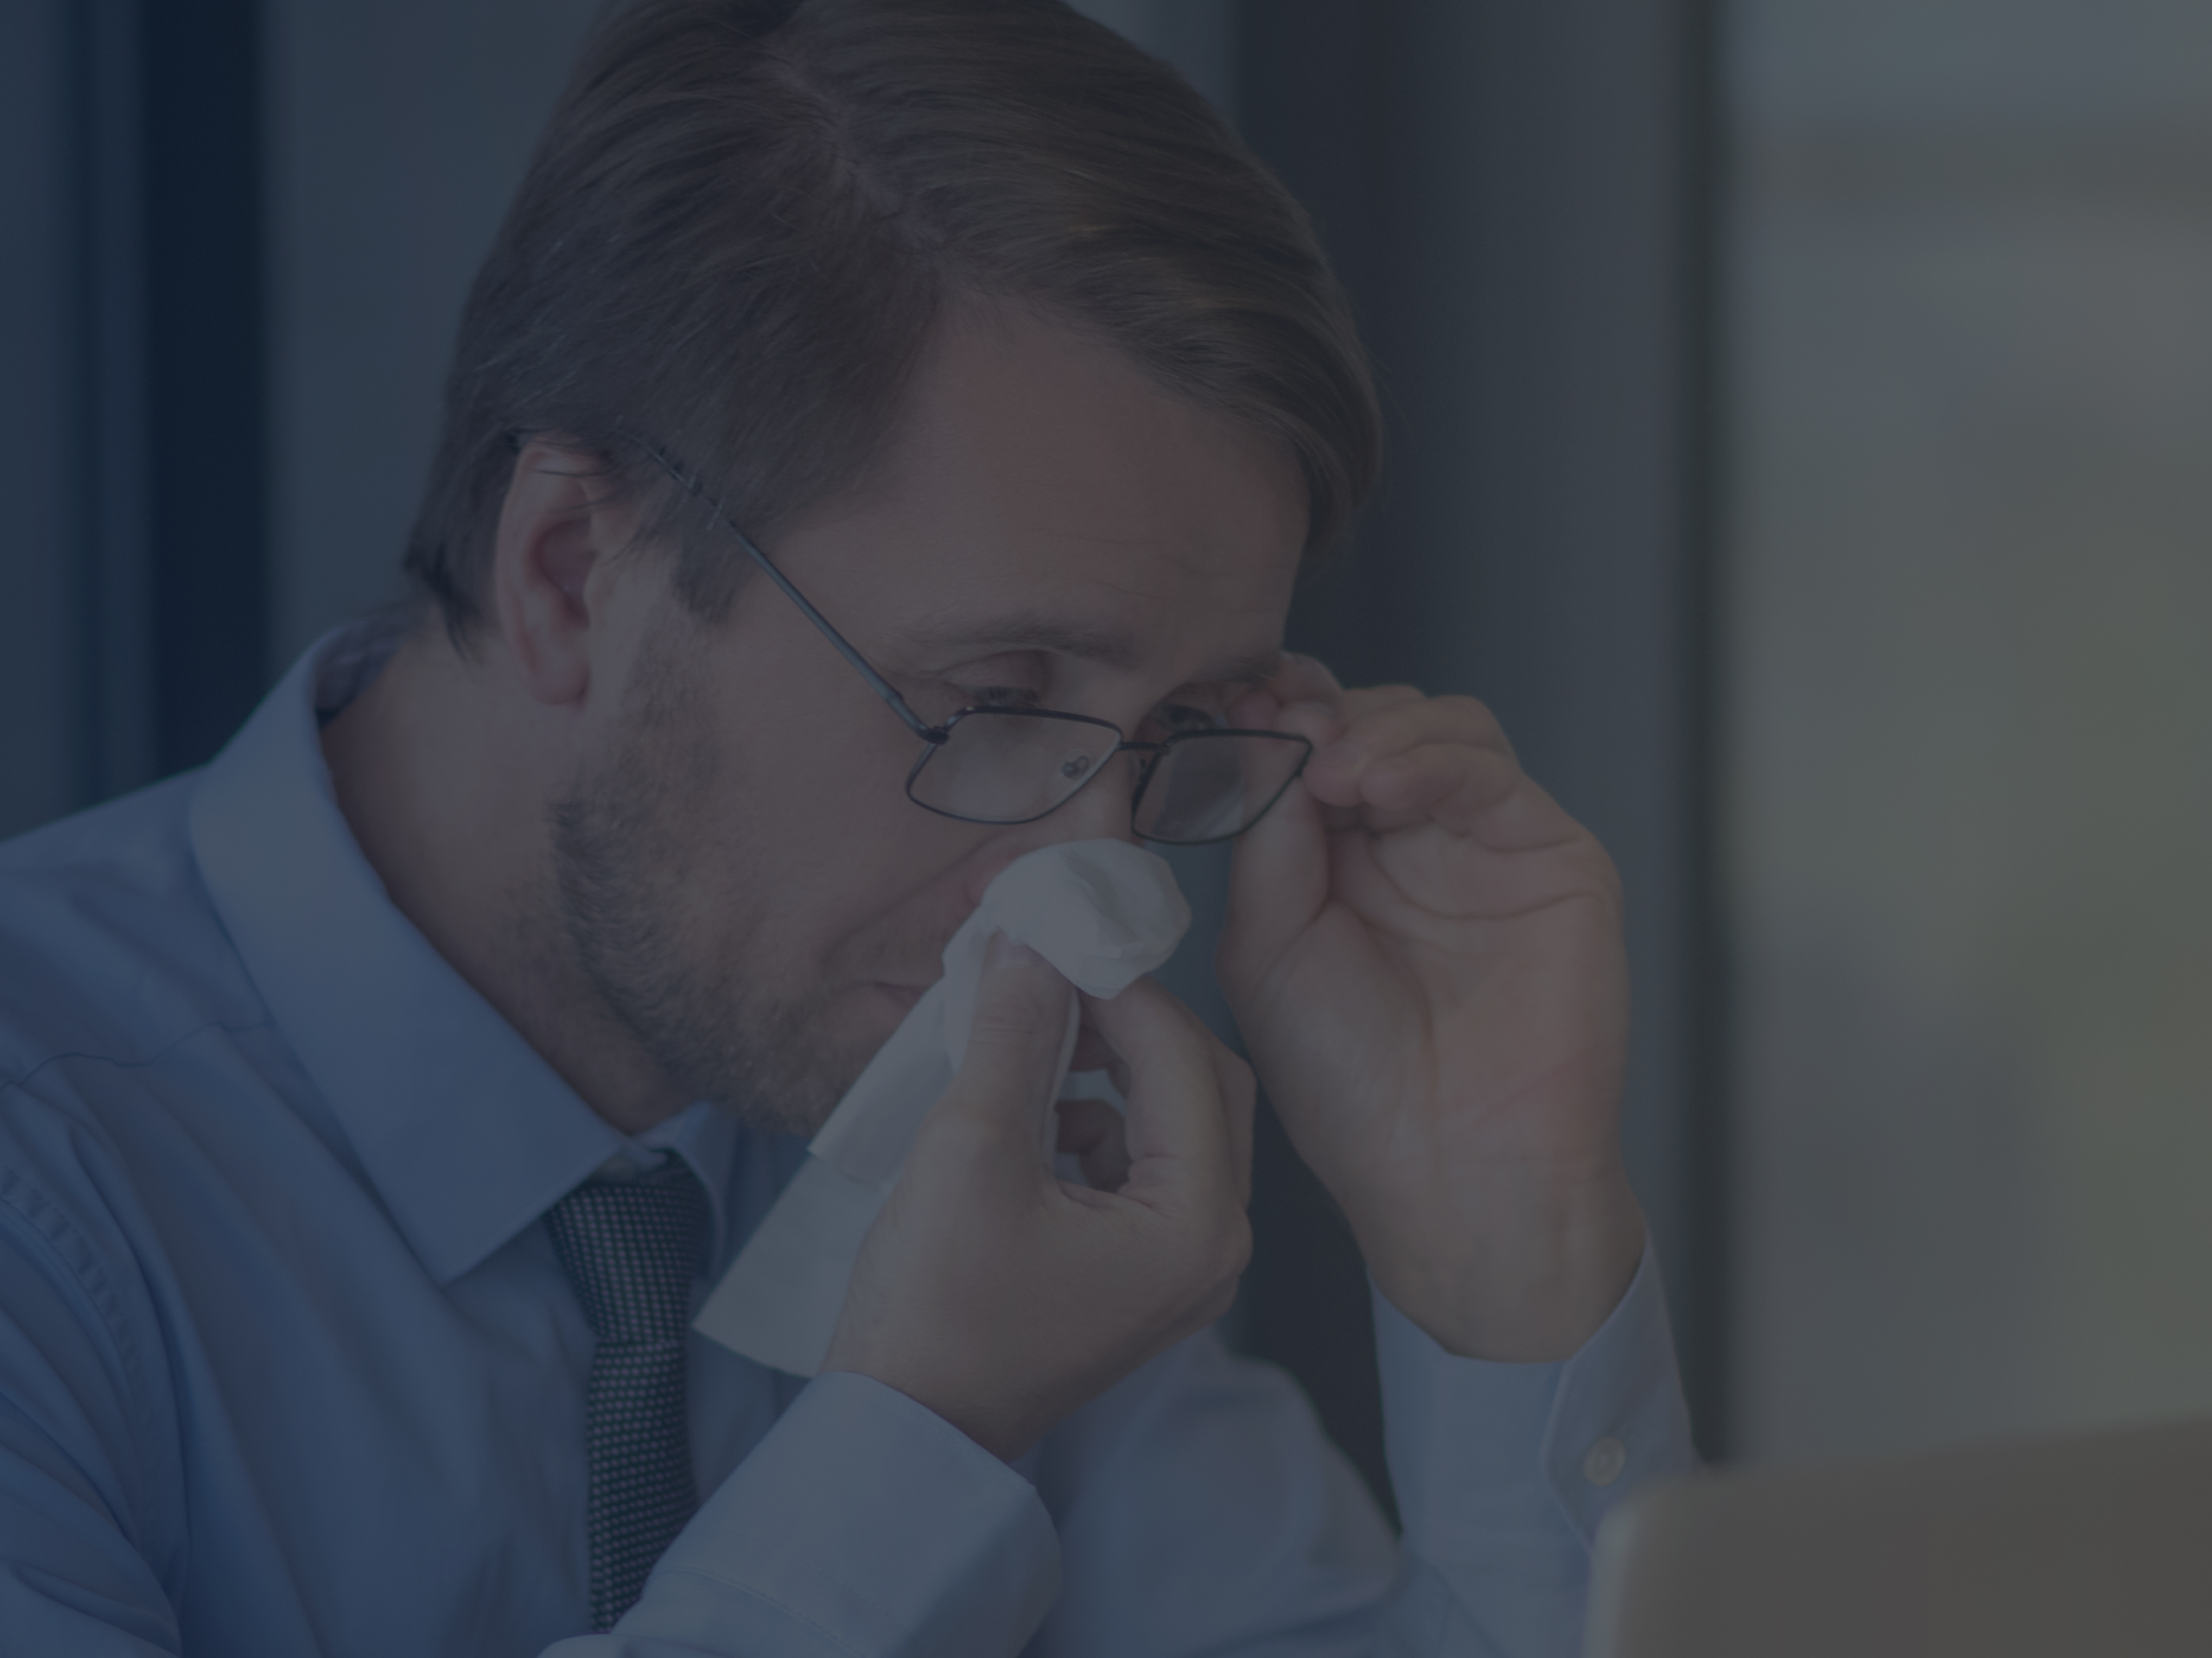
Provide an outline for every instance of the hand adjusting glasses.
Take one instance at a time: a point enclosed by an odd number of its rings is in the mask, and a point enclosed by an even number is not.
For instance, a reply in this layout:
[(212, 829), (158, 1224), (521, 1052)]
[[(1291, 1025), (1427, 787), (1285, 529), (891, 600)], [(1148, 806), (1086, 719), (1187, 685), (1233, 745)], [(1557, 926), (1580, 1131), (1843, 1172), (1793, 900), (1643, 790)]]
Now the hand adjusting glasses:
[(1142, 839), (1165, 844), (1199, 845), (1233, 838), (1252, 826), (1282, 795), (1312, 756), (1312, 744), (1300, 736), (1268, 731), (1209, 727), (1178, 732), (1158, 742), (1126, 740), (1121, 728), (1103, 720), (1049, 709), (969, 707), (934, 727), (915, 714), (898, 691), (835, 629), (686, 469), (652, 443), (633, 433), (628, 435), (676, 483), (707, 507), (750, 557), (925, 745), (906, 779), (906, 792), (915, 804), (934, 813), (966, 822), (1011, 825), (1036, 821), (1062, 806), (1124, 753), (1135, 771), (1131, 794), (1133, 832)]

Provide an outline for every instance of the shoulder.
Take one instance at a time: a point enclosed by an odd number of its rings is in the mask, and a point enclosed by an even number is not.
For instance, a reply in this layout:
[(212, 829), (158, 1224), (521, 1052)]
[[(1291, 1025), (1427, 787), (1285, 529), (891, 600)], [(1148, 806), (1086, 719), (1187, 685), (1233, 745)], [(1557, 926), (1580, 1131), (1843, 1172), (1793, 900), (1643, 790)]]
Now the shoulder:
[(9, 1386), (28, 1385), (24, 1343), (47, 1356), (73, 1395), (104, 1372), (125, 1397), (145, 1399), (162, 1366), (140, 1248), (146, 1236), (143, 1179), (178, 1154), (161, 1061), (211, 1026), (247, 1026), (266, 1020), (201, 886), (185, 823), (195, 774), (185, 774), (0, 844), (0, 1299), (7, 1306)]
[(202, 884), (187, 827), (188, 809), (199, 774), (188, 773), (0, 844), (0, 1087), (23, 1083), (55, 1059), (67, 1057), (142, 1065), (210, 1025), (247, 1029), (268, 1019)]

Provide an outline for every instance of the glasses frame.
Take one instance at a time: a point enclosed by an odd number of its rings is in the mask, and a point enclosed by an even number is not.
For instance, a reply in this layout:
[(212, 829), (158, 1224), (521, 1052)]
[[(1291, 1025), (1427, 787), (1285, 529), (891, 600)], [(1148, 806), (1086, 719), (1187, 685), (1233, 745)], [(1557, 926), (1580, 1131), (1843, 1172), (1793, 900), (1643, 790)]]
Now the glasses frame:
[[(1295, 734), (1231, 727), (1177, 734), (1160, 743), (1131, 740), (1112, 721), (1057, 709), (972, 707), (957, 710), (941, 726), (932, 726), (913, 711), (903, 696), (843, 636), (734, 520), (721, 505), (686, 468), (652, 440), (626, 428), (622, 433), (688, 493), (708, 508), (745, 552), (925, 746), (906, 774), (904, 791), (910, 802), (923, 810), (956, 821), (1013, 827), (1041, 820), (1065, 805), (1107, 770), (1109, 762), (1125, 752), (1141, 757), (1139, 775), (1130, 797), (1131, 831), (1157, 844), (1190, 846), (1217, 844), (1242, 835), (1265, 816), (1301, 773), (1314, 751), (1310, 740)], [(975, 715), (1050, 719), (1099, 727), (1114, 734), (1116, 745), (1067, 794), (1042, 811), (1020, 818), (976, 817), (931, 804), (913, 794), (917, 778), (963, 719)], [(1274, 794), (1236, 831), (1198, 841), (1179, 841), (1142, 835), (1135, 821), (1147, 789), (1165, 759), (1179, 743), (1229, 737), (1252, 737), (1298, 745), (1305, 751)]]

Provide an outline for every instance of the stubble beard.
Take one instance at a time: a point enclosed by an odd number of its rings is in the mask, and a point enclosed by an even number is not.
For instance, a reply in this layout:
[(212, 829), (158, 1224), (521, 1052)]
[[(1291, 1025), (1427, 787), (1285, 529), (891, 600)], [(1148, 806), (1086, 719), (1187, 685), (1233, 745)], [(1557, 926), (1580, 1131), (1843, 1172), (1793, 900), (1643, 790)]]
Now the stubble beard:
[(719, 761), (681, 645), (664, 635), (653, 640), (626, 700), (625, 732), (607, 759), (548, 809), (559, 926), (584, 977), (608, 1012), (686, 1101), (709, 1100), (755, 1131), (808, 1135), (818, 1128), (867, 1059), (827, 1041), (826, 990), (819, 983), (778, 991), (779, 964), (751, 958), (760, 896), (730, 889), (749, 862), (736, 845), (742, 829), (715, 817)]

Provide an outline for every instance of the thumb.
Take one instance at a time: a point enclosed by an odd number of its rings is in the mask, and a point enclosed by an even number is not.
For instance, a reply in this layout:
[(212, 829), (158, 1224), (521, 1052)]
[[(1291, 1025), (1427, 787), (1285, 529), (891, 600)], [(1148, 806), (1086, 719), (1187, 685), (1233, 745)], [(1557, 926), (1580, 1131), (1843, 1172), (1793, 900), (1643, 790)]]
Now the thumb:
[(997, 932), (988, 942), (977, 988), (965, 1056), (947, 1100), (959, 1114), (1020, 1129), (1026, 1145), (1036, 1139), (1038, 1115), (1057, 1089), (1058, 1067), (1074, 990), (1069, 981), (1032, 949)]

